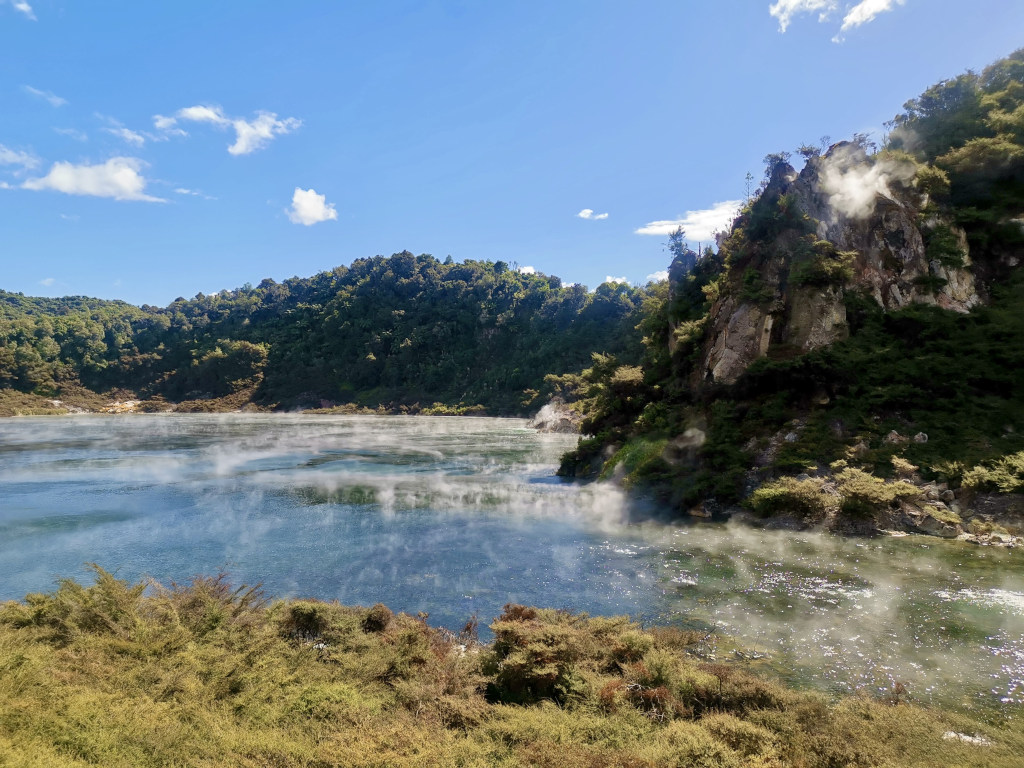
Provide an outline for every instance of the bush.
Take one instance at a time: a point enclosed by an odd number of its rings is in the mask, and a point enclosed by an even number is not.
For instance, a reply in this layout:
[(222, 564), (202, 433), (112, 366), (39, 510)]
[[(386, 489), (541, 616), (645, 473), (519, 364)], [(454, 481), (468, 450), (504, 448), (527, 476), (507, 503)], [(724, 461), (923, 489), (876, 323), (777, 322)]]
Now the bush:
[(802, 481), (792, 477), (785, 477), (763, 485), (752, 493), (745, 503), (749, 508), (762, 517), (779, 514), (792, 513), (800, 514), (808, 519), (821, 519), (838, 506), (838, 498), (824, 490), (824, 481), (818, 478), (809, 478)]
[(376, 633), (383, 632), (392, 621), (393, 615), (389, 608), (381, 603), (378, 603), (369, 609), (363, 618), (361, 624), (363, 631), (369, 633)]
[(1024, 492), (1024, 451), (1020, 451), (977, 466), (963, 473), (963, 485), (977, 490), (997, 491), (1001, 493), (1011, 493)]

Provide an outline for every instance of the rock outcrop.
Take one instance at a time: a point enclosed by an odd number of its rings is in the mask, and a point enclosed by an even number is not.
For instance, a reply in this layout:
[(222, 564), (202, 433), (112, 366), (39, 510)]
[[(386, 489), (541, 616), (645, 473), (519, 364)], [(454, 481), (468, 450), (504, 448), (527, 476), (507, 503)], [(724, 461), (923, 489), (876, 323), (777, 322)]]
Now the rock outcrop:
[[(848, 335), (845, 296), (850, 290), (868, 293), (885, 310), (895, 310), (914, 303), (929, 304), (964, 313), (981, 301), (970, 266), (968, 242), (962, 230), (928, 212), (928, 197), (915, 187), (913, 163), (870, 157), (858, 145), (843, 143), (833, 146), (825, 156), (810, 159), (800, 174), (785, 162), (778, 165), (760, 199), (754, 205), (760, 216), (789, 217), (765, 246), (740, 248), (734, 254), (727, 288), (712, 306), (700, 378), (707, 382), (733, 384), (752, 362), (778, 348), (780, 354), (797, 354), (826, 346)], [(953, 242), (951, 258), (929, 258), (928, 238), (940, 231)], [(806, 277), (816, 258), (835, 272)], [(744, 215), (749, 225), (753, 209)]]

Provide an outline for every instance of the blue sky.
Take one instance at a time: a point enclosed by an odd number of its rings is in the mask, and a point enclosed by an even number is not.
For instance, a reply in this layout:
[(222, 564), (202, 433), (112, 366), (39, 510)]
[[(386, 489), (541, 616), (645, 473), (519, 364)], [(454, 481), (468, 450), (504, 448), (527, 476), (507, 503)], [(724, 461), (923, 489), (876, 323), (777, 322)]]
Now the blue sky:
[(1024, 2), (1012, 0), (791, 0), (555, 1), (191, 2), (0, 0), (0, 288), (32, 295), (86, 295), (156, 304), (271, 278), (306, 276), (364, 257), (406, 250), (462, 259), (504, 260), (594, 287), (610, 276), (640, 283), (667, 266), (665, 223), (686, 220), (692, 240), (703, 239), (745, 190), (746, 173), (760, 178), (764, 154), (879, 129), (905, 102), (937, 80), (978, 68), (1024, 45)]

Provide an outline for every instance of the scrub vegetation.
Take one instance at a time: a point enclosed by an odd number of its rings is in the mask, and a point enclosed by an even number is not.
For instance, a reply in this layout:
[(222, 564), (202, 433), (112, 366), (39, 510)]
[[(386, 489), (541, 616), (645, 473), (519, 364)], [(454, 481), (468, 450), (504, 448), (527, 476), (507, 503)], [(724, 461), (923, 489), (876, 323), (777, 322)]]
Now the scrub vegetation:
[(750, 767), (1019, 765), (1024, 736), (1017, 722), (937, 713), (910, 704), (905, 690), (832, 701), (753, 674), (741, 661), (716, 661), (703, 633), (663, 627), (645, 630), (625, 618), (601, 618), (509, 604), (492, 625), (494, 643), (482, 646), (470, 621), (461, 636), (430, 627), (423, 618), (393, 613), (381, 604), (368, 609), (307, 600), (269, 601), (257, 589), (232, 587), (224, 578), (197, 578), (188, 586), (129, 585), (97, 567), (93, 586), (65, 580), (51, 593), (0, 606), (0, 764), (26, 766), (510, 766), (746, 766)]

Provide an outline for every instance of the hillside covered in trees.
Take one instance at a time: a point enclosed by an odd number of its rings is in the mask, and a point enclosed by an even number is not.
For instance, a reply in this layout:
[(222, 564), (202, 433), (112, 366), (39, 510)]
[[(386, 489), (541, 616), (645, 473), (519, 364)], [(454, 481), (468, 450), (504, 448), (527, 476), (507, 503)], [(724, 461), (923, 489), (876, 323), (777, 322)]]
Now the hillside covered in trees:
[(681, 232), (673, 239), (670, 281), (643, 320), (645, 355), (642, 365), (605, 356), (574, 382), (588, 436), (563, 464), (562, 474), (578, 477), (611, 477), (652, 494), (675, 509), (708, 516), (741, 503), (760, 517), (786, 511), (815, 524), (827, 519), (842, 526), (931, 528), (946, 535), (1021, 519), (1024, 505), (1004, 499), (996, 505), (1000, 515), (967, 519), (984, 506), (974, 494), (1024, 490), (1024, 277), (1019, 266), (1024, 257), (1024, 50), (984, 69), (938, 83), (904, 106), (880, 150), (863, 135), (826, 149), (799, 147), (806, 164), (798, 174), (787, 153), (769, 154), (763, 187), (750, 199), (716, 252), (688, 252)]
[(581, 285), (562, 286), (559, 277), (523, 273), (502, 262), (467, 261), (462, 264), (404, 252), (388, 258), (377, 256), (307, 278), (295, 278), (175, 301), (165, 308), (73, 297), (50, 299), (0, 292), (0, 390), (74, 401), (96, 394), (189, 404), (190, 408), (236, 408), (248, 403), (270, 408), (317, 407), (345, 404), (392, 408), (417, 405), (456, 411), (479, 405), (494, 414), (536, 411), (545, 392), (544, 376), (582, 370), (595, 352), (612, 353), (624, 360), (638, 361), (640, 345), (636, 326), (649, 290), (609, 282), (590, 292)]

